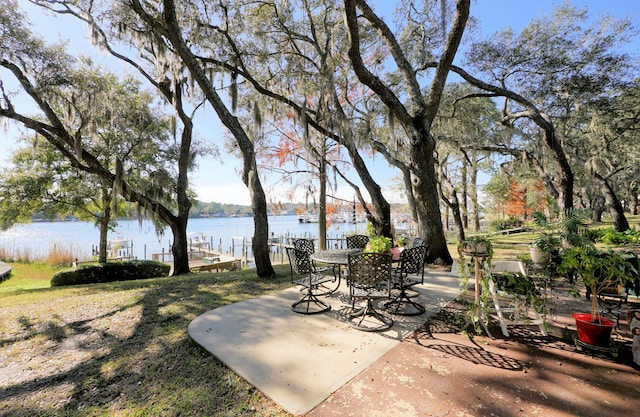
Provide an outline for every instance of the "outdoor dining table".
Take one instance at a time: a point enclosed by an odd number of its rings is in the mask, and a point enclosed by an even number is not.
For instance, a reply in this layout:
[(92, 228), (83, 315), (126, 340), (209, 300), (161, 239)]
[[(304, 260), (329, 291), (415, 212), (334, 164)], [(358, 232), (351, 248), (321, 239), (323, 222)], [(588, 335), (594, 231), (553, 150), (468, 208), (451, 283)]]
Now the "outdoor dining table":
[(343, 274), (345, 273), (349, 255), (363, 252), (362, 248), (348, 248), (346, 249), (334, 249), (317, 251), (310, 255), (310, 259), (316, 262), (327, 264), (334, 266), (334, 271), (335, 277), (338, 281), (338, 285)]
[(310, 258), (316, 262), (324, 263), (339, 266), (343, 266), (348, 264), (348, 255), (362, 252), (362, 249), (358, 248), (351, 248), (347, 249), (336, 249), (317, 251), (310, 255)]

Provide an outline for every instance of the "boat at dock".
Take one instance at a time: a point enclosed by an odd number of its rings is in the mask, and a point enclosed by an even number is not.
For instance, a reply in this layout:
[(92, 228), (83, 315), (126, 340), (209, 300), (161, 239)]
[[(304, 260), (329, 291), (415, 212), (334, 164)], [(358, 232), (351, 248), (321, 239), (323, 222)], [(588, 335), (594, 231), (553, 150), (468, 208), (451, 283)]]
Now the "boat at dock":
[(302, 213), (298, 215), (299, 224), (300, 223), (317, 223), (319, 222), (319, 218), (317, 214), (306, 212), (307, 213)]

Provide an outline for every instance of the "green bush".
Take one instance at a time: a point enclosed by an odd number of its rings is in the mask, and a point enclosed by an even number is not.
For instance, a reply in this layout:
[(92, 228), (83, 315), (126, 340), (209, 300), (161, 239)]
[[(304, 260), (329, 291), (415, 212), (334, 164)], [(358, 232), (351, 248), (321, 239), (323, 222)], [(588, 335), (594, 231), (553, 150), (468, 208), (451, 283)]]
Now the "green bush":
[(54, 275), (51, 280), (51, 287), (60, 286), (77, 285), (132, 280), (164, 276), (168, 276), (170, 270), (170, 266), (163, 263), (151, 261), (127, 261), (123, 262), (118, 262), (99, 264), (81, 267), (77, 269), (62, 271)]
[(372, 236), (367, 244), (364, 249), (365, 252), (382, 253), (388, 253), (392, 246), (392, 242), (391, 238), (386, 237), (382, 236)]
[(605, 233), (607, 229), (587, 229), (583, 231), (580, 234), (589, 241), (593, 243), (595, 243), (601, 241), (602, 237)]
[(629, 229), (623, 232), (619, 232), (612, 228), (602, 229), (603, 233), (599, 240), (601, 242), (605, 244), (614, 245), (620, 245), (634, 243), (640, 243), (640, 232), (635, 230)]
[(511, 216), (506, 219), (495, 219), (490, 222), (489, 227), (489, 231), (499, 231), (519, 228), (523, 226), (524, 224), (523, 220)]

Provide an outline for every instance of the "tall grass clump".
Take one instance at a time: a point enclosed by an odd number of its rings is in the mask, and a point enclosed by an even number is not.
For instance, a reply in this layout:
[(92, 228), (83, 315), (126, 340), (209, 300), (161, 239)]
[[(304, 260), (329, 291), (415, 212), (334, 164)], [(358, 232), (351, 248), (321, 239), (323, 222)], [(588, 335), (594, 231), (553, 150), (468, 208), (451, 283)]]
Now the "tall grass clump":
[(49, 263), (57, 267), (61, 267), (70, 266), (79, 257), (80, 251), (69, 245), (53, 244), (47, 253), (34, 253), (31, 248), (15, 247), (10, 247), (0, 246), (0, 261), (11, 263), (23, 263), (42, 262)]
[(46, 257), (45, 261), (55, 266), (69, 266), (73, 264), (77, 257), (77, 251), (75, 257), (73, 248), (63, 246), (58, 244), (54, 244)]
[(30, 249), (26, 248), (7, 248), (3, 246), (0, 249), (0, 260), (9, 263), (13, 263), (18, 262), (25, 263), (34, 262), (34, 257)]

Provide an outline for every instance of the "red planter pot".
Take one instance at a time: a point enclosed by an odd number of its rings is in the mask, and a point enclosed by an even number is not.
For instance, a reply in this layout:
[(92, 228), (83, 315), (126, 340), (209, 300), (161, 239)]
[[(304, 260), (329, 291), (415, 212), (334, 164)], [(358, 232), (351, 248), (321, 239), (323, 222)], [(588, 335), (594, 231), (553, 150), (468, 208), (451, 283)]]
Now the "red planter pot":
[(608, 347), (612, 330), (615, 326), (615, 322), (606, 318), (598, 316), (593, 316), (588, 313), (574, 313), (573, 316), (576, 322), (578, 337), (580, 341), (586, 344), (601, 347)]

